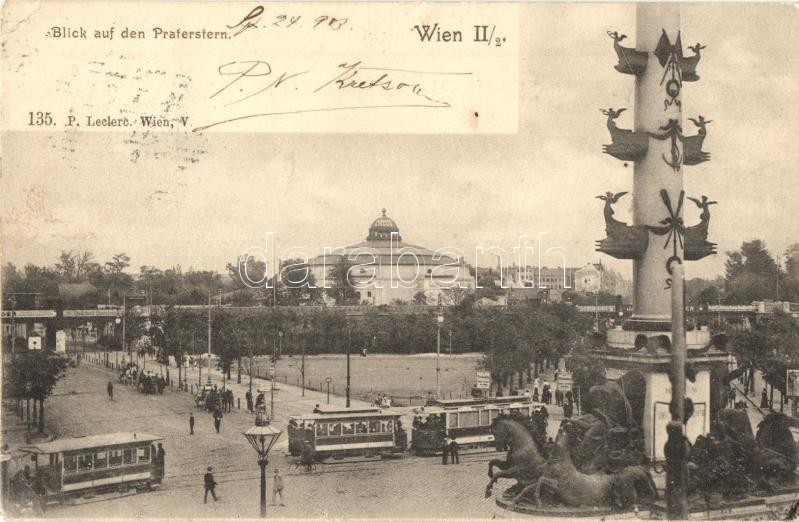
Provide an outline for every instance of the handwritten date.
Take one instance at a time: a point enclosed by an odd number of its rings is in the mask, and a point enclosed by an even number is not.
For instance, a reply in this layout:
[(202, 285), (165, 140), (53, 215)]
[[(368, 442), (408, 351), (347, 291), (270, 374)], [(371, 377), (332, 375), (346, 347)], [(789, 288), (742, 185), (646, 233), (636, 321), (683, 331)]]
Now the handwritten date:
[[(238, 36), (248, 29), (259, 28), (277, 27), (282, 28), (299, 27), (303, 25), (303, 15), (295, 15), (279, 14), (274, 16), (268, 17), (264, 15), (265, 9), (261, 6), (256, 6), (239, 21), (232, 25), (227, 25), (228, 29), (239, 29), (232, 36)], [(321, 15), (312, 19), (310, 25), (314, 30), (320, 27), (329, 29), (333, 31), (338, 31), (348, 23), (348, 18), (344, 17), (338, 17), (327, 15)]]

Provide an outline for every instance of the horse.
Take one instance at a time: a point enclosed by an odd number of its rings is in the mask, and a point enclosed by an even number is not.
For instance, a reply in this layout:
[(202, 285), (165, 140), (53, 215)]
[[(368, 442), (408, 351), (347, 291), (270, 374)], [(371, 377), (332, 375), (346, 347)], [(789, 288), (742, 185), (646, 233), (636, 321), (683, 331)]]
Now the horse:
[(559, 430), (554, 447), (539, 479), (525, 487), (514, 499), (515, 504), (532, 490), (534, 494), (534, 500), (537, 506), (541, 506), (541, 492), (545, 489), (557, 496), (563, 504), (570, 507), (595, 505), (599, 503), (614, 504), (623, 507), (630, 503), (638, 510), (639, 491), (656, 499), (658, 494), (650, 474), (642, 466), (630, 466), (615, 474), (585, 474), (580, 472), (572, 461), (569, 442), (573, 425), (570, 421), (564, 421)]
[[(546, 461), (532, 435), (529, 430), (516, 420), (499, 418), (492, 423), (491, 431), (494, 436), (497, 447), (509, 447), (506, 460), (494, 459), (490, 460), (488, 466), (488, 475), (491, 479), (486, 487), (485, 494), (486, 498), (491, 497), (493, 485), (501, 478), (511, 478), (517, 480), (516, 489), (525, 487), (537, 480)], [(499, 467), (499, 471), (494, 472), (494, 467)]]

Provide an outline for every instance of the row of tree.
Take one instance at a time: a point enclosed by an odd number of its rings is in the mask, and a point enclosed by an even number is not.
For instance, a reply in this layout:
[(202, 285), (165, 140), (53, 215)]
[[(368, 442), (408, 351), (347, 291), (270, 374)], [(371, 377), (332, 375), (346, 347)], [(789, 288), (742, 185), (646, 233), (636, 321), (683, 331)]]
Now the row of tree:
[[(3, 373), (3, 393), (4, 397), (15, 399), (19, 408), (20, 416), (22, 416), (22, 409), (21, 405), (23, 401), (28, 402), (28, 413), (30, 410), (30, 401), (34, 401), (34, 417), (37, 421), (39, 433), (43, 432), (45, 423), (44, 408), (45, 401), (52, 393), (58, 380), (64, 376), (67, 366), (66, 358), (59, 356), (49, 349), (30, 350), (20, 354), (5, 358)], [(38, 415), (35, 414), (36, 408), (38, 402)]]
[[(211, 312), (211, 351), (219, 357), (219, 366), (230, 376), (231, 368), (244, 357), (272, 355), (279, 349), (285, 355), (360, 352), (399, 354), (429, 353), (436, 350), (439, 332), (442, 353), (483, 352), (483, 367), (492, 373), (495, 381), (507, 384), (517, 373), (520, 381), (548, 362), (554, 363), (571, 349), (591, 324), (591, 319), (578, 315), (574, 307), (560, 304), (478, 308), (470, 298), (460, 304), (442, 309), (443, 323), (438, 323), (436, 308), (409, 314), (390, 313), (378, 307), (357, 315), (350, 315), (337, 308), (298, 308), (264, 307), (245, 309), (213, 308)], [(146, 322), (132, 316), (128, 322), (127, 334), (129, 345), (163, 362), (171, 357), (181, 361), (183, 357), (203, 354), (207, 351), (208, 312), (167, 307), (160, 316), (153, 316)]]

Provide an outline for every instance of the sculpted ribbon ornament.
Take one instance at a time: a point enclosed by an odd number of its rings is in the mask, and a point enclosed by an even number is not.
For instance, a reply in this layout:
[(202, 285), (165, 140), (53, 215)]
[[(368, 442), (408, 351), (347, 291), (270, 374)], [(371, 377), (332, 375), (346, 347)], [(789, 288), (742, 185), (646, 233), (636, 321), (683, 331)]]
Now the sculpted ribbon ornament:
[[(668, 248), (670, 242), (673, 248), (673, 252), (666, 262), (666, 267), (670, 276), (672, 273), (672, 264), (675, 262), (682, 264), (682, 259), (678, 254), (678, 242), (680, 250), (684, 249), (684, 242), (683, 240), (686, 229), (681, 214), (682, 207), (684, 202), (685, 192), (681, 190), (676, 209), (673, 206), (667, 190), (661, 188), (660, 195), (670, 215), (659, 222), (661, 226), (655, 226), (647, 225), (647, 229), (656, 235), (667, 236), (664, 245), (664, 249)], [(671, 288), (671, 278), (667, 278), (665, 290)]]
[(671, 138), (671, 162), (662, 154), (663, 161), (668, 165), (677, 173), (682, 163), (682, 154), (677, 143), (678, 141), (682, 142), (683, 138), (682, 129), (677, 119), (669, 119), (668, 123), (658, 129), (665, 132), (661, 135), (650, 133), (652, 138), (662, 141)]

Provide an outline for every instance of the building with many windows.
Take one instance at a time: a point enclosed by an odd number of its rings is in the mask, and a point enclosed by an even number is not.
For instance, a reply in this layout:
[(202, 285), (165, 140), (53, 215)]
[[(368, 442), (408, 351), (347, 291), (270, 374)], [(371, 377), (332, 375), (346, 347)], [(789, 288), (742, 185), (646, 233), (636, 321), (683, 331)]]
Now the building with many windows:
[[(405, 303), (417, 303), (436, 304), (440, 297), (443, 305), (452, 304), (454, 294), (474, 288), (474, 281), (464, 260), (456, 258), (449, 252), (439, 252), (404, 242), (397, 225), (383, 210), (382, 214), (370, 224), (366, 240), (345, 247), (331, 250), (310, 260), (309, 265), (318, 286), (335, 286), (335, 271), (344, 266), (349, 272), (350, 283), (357, 293), (361, 304), (381, 305)], [(459, 290), (451, 289), (459, 285)]]

